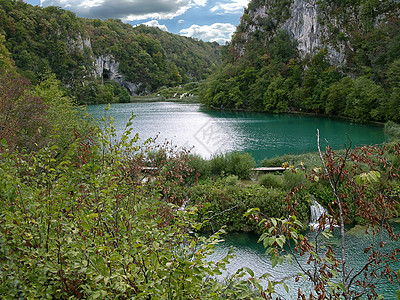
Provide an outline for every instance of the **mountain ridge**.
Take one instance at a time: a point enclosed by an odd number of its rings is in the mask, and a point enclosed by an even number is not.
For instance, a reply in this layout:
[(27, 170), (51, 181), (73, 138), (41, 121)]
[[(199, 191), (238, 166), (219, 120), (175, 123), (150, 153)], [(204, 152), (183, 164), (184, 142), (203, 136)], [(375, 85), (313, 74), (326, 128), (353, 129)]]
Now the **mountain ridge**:
[[(5, 43), (20, 73), (35, 83), (40, 80), (40, 74), (55, 73), (57, 77), (81, 103), (129, 101), (129, 95), (148, 94), (164, 86), (168, 87), (204, 79), (220, 61), (219, 53), (221, 48), (217, 43), (208, 43), (185, 37), (175, 35), (142, 25), (134, 27), (119, 20), (112, 19), (104, 20), (79, 18), (72, 12), (55, 7), (37, 7), (20, 1), (0, 0), (0, 32), (6, 39)], [(185, 62), (181, 56), (191, 57), (191, 61)]]

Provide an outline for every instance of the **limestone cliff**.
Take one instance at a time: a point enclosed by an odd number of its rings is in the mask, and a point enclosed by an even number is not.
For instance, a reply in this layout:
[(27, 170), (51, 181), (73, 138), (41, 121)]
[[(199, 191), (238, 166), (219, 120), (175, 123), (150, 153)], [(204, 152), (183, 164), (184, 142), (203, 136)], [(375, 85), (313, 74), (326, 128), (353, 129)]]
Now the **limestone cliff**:
[(263, 111), (272, 113), (300, 111), (352, 118), (362, 121), (372, 121), (400, 120), (400, 114), (396, 113), (400, 104), (400, 2), (396, 0), (251, 0), (226, 51), (226, 58), (223, 64), (202, 86), (200, 101), (212, 107)]
[(342, 65), (346, 63), (346, 52), (354, 50), (349, 40), (354, 31), (360, 30), (365, 31), (367, 26), (375, 27), (391, 18), (399, 15), (398, 1), (378, 1), (379, 6), (374, 6), (375, 1), (344, 1), (324, 0), (320, 1), (314, 0), (252, 0), (246, 9), (232, 43), (239, 56), (245, 55), (248, 44), (261, 32), (266, 41), (280, 31), (286, 31), (290, 37), (298, 43), (297, 48), (302, 59), (308, 55), (312, 56), (323, 48), (327, 48), (331, 64)]
[(135, 95), (137, 90), (141, 85), (133, 83), (126, 80), (124, 75), (119, 72), (119, 67), (120, 63), (112, 56), (114, 55), (106, 54), (105, 55), (101, 55), (94, 60), (95, 73), (95, 77), (102, 80), (109, 80), (118, 82), (119, 84), (127, 89), (130, 95)]

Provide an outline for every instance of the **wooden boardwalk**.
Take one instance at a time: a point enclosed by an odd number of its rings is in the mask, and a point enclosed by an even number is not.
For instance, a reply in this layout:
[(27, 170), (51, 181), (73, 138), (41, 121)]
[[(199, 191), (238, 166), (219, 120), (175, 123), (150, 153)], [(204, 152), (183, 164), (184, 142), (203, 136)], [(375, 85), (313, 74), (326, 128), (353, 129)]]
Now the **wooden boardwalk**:
[(259, 172), (282, 172), (286, 170), (286, 168), (280, 167), (260, 167), (256, 168), (253, 168), (252, 171)]
[[(286, 170), (286, 168), (280, 167), (259, 167), (257, 168), (252, 168), (251, 170), (255, 172), (261, 172), (259, 173), (266, 172), (282, 172)], [(142, 172), (148, 173), (157, 171), (159, 169), (156, 167), (143, 167), (141, 168)]]

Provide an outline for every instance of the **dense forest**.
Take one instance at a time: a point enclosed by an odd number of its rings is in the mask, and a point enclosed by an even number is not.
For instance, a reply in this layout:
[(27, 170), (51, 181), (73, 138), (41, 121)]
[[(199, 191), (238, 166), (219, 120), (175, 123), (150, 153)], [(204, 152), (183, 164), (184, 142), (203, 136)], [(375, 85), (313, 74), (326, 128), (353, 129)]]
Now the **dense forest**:
[[(71, 12), (55, 7), (41, 7), (29, 5), (21, 1), (1, 0), (0, 5), (0, 34), (5, 35), (5, 44), (20, 74), (36, 85), (44, 74), (54, 73), (67, 89), (71, 95), (76, 97), (80, 103), (105, 103), (129, 101), (129, 94), (145, 94), (153, 92), (162, 87), (168, 87), (204, 79), (210, 74), (212, 69), (220, 62), (219, 52), (221, 47), (215, 43), (208, 43), (164, 32), (157, 28), (150, 28), (144, 25), (135, 27), (113, 19), (103, 20), (78, 18)], [(106, 70), (102, 63), (106, 60), (111, 64)], [(118, 79), (113, 81), (108, 79)]]
[[(400, 121), (399, 109), (400, 105), (400, 21), (398, 1), (387, 0), (383, 1), (336, 1), (332, 0), (314, 1), (268, 1), (252, 0), (245, 12), (229, 46), (224, 51), (225, 56), (223, 65), (212, 75), (202, 87), (201, 100), (210, 106), (220, 108), (253, 110), (269, 112), (284, 112), (297, 111), (317, 113), (326, 115), (347, 117), (361, 121)], [(308, 31), (303, 34), (294, 32), (307, 20), (303, 9), (316, 15)], [(301, 49), (300, 44), (304, 40), (317, 44), (313, 49)]]

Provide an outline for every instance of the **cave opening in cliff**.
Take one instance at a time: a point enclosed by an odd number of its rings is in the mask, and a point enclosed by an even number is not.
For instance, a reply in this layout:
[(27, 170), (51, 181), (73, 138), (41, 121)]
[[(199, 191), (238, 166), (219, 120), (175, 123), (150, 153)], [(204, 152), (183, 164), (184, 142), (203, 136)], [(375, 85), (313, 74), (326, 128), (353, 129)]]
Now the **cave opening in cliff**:
[(105, 80), (109, 80), (111, 77), (111, 72), (109, 70), (103, 69), (103, 79)]

